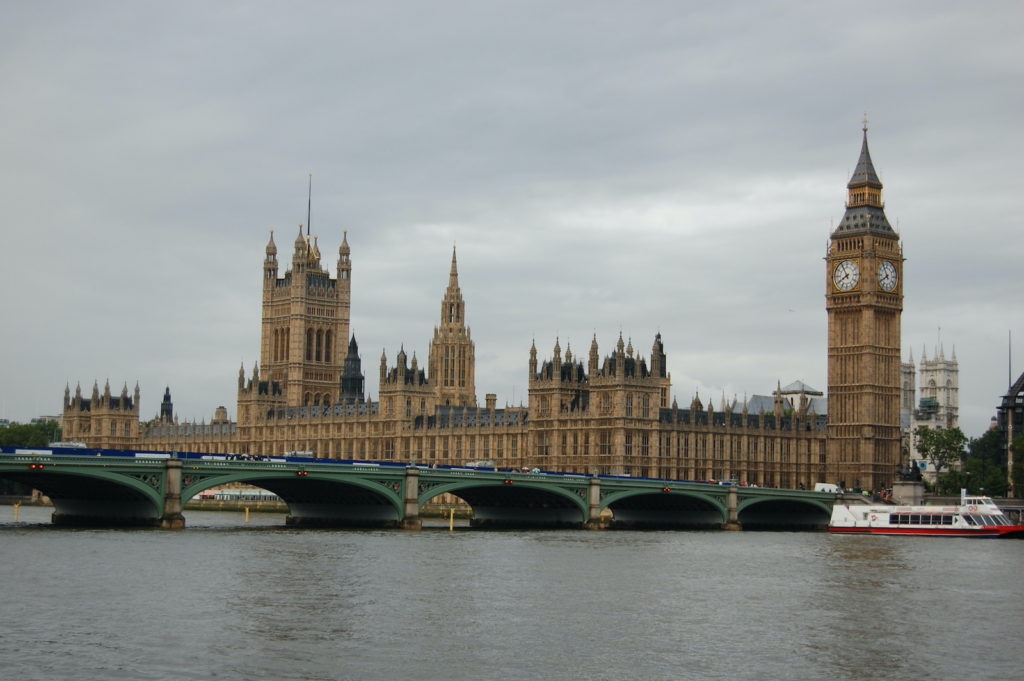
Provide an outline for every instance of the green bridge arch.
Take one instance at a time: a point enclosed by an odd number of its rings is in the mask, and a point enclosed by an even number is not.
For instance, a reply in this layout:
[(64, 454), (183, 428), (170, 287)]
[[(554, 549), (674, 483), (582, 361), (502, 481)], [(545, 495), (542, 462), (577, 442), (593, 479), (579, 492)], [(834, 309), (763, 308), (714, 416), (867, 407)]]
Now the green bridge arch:
[(658, 482), (652, 484), (602, 491), (600, 507), (612, 511), (612, 526), (641, 528), (646, 527), (687, 527), (696, 528), (719, 527), (728, 521), (728, 509), (724, 493), (715, 488), (699, 488)]
[(574, 478), (554, 480), (521, 474), (473, 476), (444, 481), (426, 471), (421, 471), (416, 504), (420, 510), (432, 499), (443, 494), (452, 494), (464, 500), (474, 509), (472, 525), (476, 527), (531, 526), (556, 527), (572, 527), (584, 525), (588, 520), (588, 481), (584, 477), (578, 480)]
[(92, 459), (69, 461), (65, 458), (34, 454), (6, 457), (0, 462), (0, 476), (38, 490), (49, 498), (54, 508), (53, 523), (148, 525), (158, 523), (162, 515), (167, 484), (166, 473), (162, 461), (156, 464), (103, 461)]
[(60, 451), (0, 448), (0, 477), (16, 480), (47, 493), (55, 503), (54, 522), (108, 521), (112, 524), (154, 524), (169, 528), (183, 528), (182, 504), (207, 489), (240, 482), (276, 493), (289, 506), (288, 524), (302, 525), (420, 527), (420, 510), (433, 498), (448, 492), (467, 501), (473, 507), (476, 526), (598, 527), (609, 521), (612, 527), (716, 527), (752, 529), (780, 528), (821, 529), (827, 526), (834, 500), (830, 495), (809, 491), (712, 485), (694, 482), (590, 476), (577, 474), (504, 472), (465, 468), (430, 468), (421, 465), (288, 459), (259, 459), (222, 455), (190, 454), (179, 457), (168, 453), (97, 450)]
[(224, 471), (205, 472), (198, 466), (189, 466), (182, 474), (182, 504), (208, 489), (236, 483), (251, 485), (274, 493), (288, 506), (289, 515), (286, 521), (288, 525), (333, 525), (356, 526), (400, 523), (404, 518), (403, 492), (404, 488), (404, 471), (380, 473), (376, 468), (365, 471), (340, 470), (334, 465), (276, 466), (255, 470), (244, 464), (224, 466)]

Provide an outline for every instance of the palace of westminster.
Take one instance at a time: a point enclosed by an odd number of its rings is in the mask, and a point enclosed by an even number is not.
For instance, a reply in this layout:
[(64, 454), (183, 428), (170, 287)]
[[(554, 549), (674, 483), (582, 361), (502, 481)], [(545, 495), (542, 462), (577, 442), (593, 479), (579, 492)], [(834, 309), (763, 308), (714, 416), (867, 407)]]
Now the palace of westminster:
[(453, 249), (450, 273), (425, 366), (401, 350), (392, 364), (380, 357), (378, 400), (367, 398), (357, 343), (349, 328), (352, 262), (346, 234), (341, 243), (334, 277), (322, 264), (318, 243), (300, 230), (284, 273), (272, 233), (263, 260), (260, 359), (248, 374), (241, 368), (237, 385), (237, 423), (220, 406), (210, 423), (178, 423), (167, 389), (157, 419), (140, 422), (139, 388), (118, 394), (94, 384), (91, 397), (64, 389), (63, 438), (102, 448), (277, 456), (294, 451), (319, 458), (459, 465), (487, 460), (498, 467), (695, 480), (735, 480), (763, 486), (811, 488), (817, 481), (875, 490), (890, 485), (901, 465), (901, 317), (903, 301), (903, 256), (899, 238), (885, 217), (882, 186), (868, 152), (866, 126), (859, 159), (849, 183), (845, 214), (832, 233), (825, 259), (825, 306), (828, 318), (828, 398), (799, 382), (741, 402), (702, 403), (698, 396), (681, 407), (673, 397), (661, 334), (654, 337), (647, 359), (620, 336), (611, 351), (602, 356), (595, 336), (585, 358), (554, 345), (550, 358), (539, 360), (535, 343), (529, 350), (528, 406), (498, 408), (492, 393), (479, 405), (475, 388), (475, 355)]

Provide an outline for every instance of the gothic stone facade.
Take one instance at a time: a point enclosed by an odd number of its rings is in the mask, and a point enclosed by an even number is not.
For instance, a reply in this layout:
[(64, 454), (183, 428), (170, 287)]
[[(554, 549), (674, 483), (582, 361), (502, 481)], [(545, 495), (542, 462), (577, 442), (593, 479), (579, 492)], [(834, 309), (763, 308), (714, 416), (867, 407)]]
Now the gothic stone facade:
[[(401, 350), (392, 366), (381, 356), (378, 401), (366, 398), (357, 341), (348, 328), (352, 263), (346, 234), (339, 249), (335, 278), (322, 267), (318, 244), (298, 231), (290, 268), (281, 276), (272, 234), (264, 260), (261, 360), (248, 372), (238, 371), (236, 423), (221, 408), (210, 423), (179, 423), (171, 416), (170, 397), (166, 392), (159, 420), (138, 423), (138, 394), (116, 413), (105, 400), (65, 399), (65, 438), (85, 441), (89, 446), (260, 455), (303, 453), (314, 457), (459, 465), (487, 461), (502, 467), (699, 480), (736, 480), (765, 486), (798, 487), (826, 481), (875, 488), (889, 484), (897, 470), (899, 447), (899, 321), (902, 304), (902, 257), (896, 236), (884, 219), (879, 183), (867, 153), (866, 133), (858, 168), (850, 182), (847, 216), (833, 235), (827, 258), (826, 308), (829, 316), (829, 419), (814, 410), (823, 400), (782, 394), (743, 403), (720, 401), (718, 408), (695, 397), (682, 409), (671, 396), (671, 378), (660, 333), (646, 359), (620, 336), (613, 350), (602, 358), (595, 335), (584, 363), (556, 341), (550, 358), (538, 361), (536, 345), (529, 350), (529, 406), (498, 408), (493, 394), (479, 407), (475, 387), (475, 357), (454, 251), (439, 321), (430, 344), (427, 368)], [(126, 417), (126, 421), (110, 431), (111, 412)]]

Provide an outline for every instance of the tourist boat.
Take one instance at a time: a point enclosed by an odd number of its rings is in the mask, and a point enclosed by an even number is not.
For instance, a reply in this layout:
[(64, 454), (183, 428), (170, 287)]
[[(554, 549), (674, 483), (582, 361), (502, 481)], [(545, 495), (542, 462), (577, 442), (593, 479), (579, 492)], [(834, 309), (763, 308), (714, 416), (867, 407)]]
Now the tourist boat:
[(976, 537), (1007, 537), (1024, 538), (1024, 525), (1011, 523), (990, 497), (981, 496), (968, 496), (962, 491), (960, 505), (944, 506), (843, 505), (834, 505), (828, 531), (835, 533), (858, 534)]

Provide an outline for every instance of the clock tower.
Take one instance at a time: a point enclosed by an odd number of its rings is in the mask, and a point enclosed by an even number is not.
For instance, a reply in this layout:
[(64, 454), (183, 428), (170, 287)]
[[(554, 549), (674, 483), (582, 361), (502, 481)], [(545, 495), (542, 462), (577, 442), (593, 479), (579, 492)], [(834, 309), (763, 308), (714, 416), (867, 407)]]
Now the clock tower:
[(891, 227), (884, 212), (881, 183), (870, 159), (866, 121), (859, 160), (849, 184), (845, 215), (831, 235), (826, 259), (826, 307), (828, 318), (828, 422), (826, 451), (828, 477), (847, 486), (874, 490), (891, 485), (900, 464), (900, 350), (904, 260), (898, 234)]

